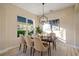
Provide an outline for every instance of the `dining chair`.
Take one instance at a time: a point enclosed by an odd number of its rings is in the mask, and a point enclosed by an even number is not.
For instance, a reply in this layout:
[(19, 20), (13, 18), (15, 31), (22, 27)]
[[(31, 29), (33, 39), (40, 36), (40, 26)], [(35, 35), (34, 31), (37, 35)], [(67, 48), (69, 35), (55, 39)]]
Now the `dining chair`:
[(30, 49), (30, 55), (32, 55), (32, 54), (33, 42), (30, 36), (26, 36), (25, 41), (26, 39), (27, 47), (31, 48)]
[(26, 49), (27, 47), (26, 42), (23, 35), (20, 35), (20, 37), (18, 37), (19, 45), (20, 43), (19, 50), (20, 51), (23, 46), (23, 53), (26, 53)]
[(51, 37), (53, 44), (52, 42), (53, 46), (53, 49), (57, 50), (56, 49), (56, 40), (57, 38), (55, 33), (51, 33), (51, 35), (50, 33)]
[(34, 56), (35, 51), (37, 51), (41, 53), (41, 56), (44, 54), (42, 53), (48, 51), (48, 44), (44, 45), (40, 38), (36, 37), (34, 39), (34, 45), (33, 54)]
[(19, 45), (19, 52), (21, 49), (21, 38), (20, 37), (16, 38), (18, 39)]

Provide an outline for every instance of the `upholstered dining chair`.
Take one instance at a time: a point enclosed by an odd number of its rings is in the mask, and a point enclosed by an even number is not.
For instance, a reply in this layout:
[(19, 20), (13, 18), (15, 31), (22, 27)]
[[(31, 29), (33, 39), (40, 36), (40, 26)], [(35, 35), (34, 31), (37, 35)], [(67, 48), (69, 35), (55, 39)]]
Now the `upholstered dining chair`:
[(33, 45), (33, 40), (32, 42), (33, 38), (32, 40), (30, 36), (26, 36), (25, 41), (26, 39), (27, 47), (31, 48), (30, 49), (30, 55), (32, 55), (32, 51)]
[(25, 39), (23, 35), (20, 35), (20, 37), (18, 37), (19, 45), (20, 43), (19, 49), (20, 51), (23, 46), (23, 53), (27, 52), (26, 51), (27, 46), (26, 43)]
[(34, 45), (33, 54), (34, 56), (35, 51), (37, 51), (41, 53), (41, 56), (44, 54), (42, 53), (48, 51), (48, 43), (47, 45), (43, 45), (43, 43), (39, 37), (35, 37), (34, 40)]
[(50, 35), (53, 43), (52, 42), (53, 46), (53, 49), (57, 50), (56, 49), (56, 40), (57, 38), (55, 33), (51, 33)]
[(21, 49), (21, 38), (20, 37), (16, 38), (18, 39), (19, 45), (19, 52)]

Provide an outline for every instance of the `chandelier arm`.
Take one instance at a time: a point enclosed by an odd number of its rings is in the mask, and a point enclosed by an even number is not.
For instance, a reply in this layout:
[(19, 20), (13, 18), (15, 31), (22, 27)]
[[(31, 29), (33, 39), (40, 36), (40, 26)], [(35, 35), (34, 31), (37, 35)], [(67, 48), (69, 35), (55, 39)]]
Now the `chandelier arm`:
[(44, 15), (44, 2), (43, 4), (43, 17)]

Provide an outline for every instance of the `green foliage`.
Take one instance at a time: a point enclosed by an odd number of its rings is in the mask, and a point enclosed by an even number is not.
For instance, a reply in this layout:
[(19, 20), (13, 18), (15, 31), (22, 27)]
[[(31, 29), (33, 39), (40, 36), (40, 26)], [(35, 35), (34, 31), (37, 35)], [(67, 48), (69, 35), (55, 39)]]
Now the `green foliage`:
[(25, 36), (26, 31), (24, 30), (17, 30), (17, 36), (18, 38), (20, 34), (21, 34)]
[(28, 35), (32, 36), (31, 35), (33, 34), (33, 30), (29, 32), (28, 30)]
[(40, 26), (36, 27), (36, 33), (41, 34), (42, 32), (41, 28), (39, 27)]

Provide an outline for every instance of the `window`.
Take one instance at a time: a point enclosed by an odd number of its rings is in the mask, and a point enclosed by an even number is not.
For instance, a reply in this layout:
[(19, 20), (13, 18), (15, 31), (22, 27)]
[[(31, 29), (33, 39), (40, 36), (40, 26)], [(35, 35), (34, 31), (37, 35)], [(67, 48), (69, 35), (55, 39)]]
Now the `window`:
[(48, 23), (44, 23), (43, 26), (43, 32), (48, 33), (52, 32), (51, 31), (50, 24)]
[(17, 29), (20, 30), (26, 30), (26, 18), (21, 16), (17, 16), (17, 23), (18, 21)]
[(31, 19), (28, 19), (27, 23), (28, 21), (28, 35), (32, 35), (34, 33), (33, 22)]
[(59, 19), (54, 19), (56, 20), (49, 20), (48, 23), (44, 23), (43, 26), (43, 32), (50, 33), (51, 31), (52, 30), (56, 35), (59, 39), (60, 40), (65, 43), (66, 41), (66, 29), (65, 29), (61, 27), (60, 28), (60, 24)]
[(21, 16), (17, 16), (17, 24), (18, 22), (17, 27), (17, 37), (19, 37), (19, 34), (28, 35), (32, 35), (34, 33), (33, 22), (31, 19), (26, 19), (26, 18)]
[(17, 27), (17, 36), (18, 38), (20, 34), (25, 35), (26, 33), (26, 18), (21, 16), (17, 16), (17, 24), (18, 22)]

